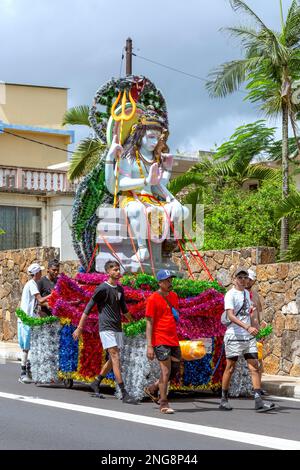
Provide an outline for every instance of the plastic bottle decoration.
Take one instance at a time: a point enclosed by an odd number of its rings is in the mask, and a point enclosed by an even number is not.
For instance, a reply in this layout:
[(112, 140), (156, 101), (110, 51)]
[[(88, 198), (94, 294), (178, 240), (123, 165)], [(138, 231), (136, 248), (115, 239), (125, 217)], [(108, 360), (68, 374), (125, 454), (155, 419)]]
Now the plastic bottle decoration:
[(181, 350), (182, 358), (187, 361), (198, 360), (205, 356), (206, 352), (206, 350), (205, 346), (203, 342), (199, 340), (197, 341), (185, 340), (180, 342), (179, 341)]
[(258, 360), (262, 360), (263, 358), (263, 343), (259, 342), (255, 343), (257, 344), (258, 354)]

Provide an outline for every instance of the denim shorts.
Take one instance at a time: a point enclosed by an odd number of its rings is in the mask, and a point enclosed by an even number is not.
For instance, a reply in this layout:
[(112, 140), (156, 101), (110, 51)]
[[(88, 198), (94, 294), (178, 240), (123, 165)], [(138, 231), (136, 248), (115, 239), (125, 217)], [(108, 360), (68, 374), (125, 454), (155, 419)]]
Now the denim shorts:
[(21, 349), (24, 350), (28, 350), (30, 349), (30, 345), (31, 329), (30, 327), (26, 325), (19, 321), (18, 322), (18, 330), (17, 328), (18, 336), (18, 341)]

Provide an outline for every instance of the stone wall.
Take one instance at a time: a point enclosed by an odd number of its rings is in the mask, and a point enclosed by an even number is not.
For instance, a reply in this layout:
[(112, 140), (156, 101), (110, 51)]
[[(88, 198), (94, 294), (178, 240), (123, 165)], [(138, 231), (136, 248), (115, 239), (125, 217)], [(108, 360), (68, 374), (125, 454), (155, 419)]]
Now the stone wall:
[[(232, 282), (232, 275), (238, 266), (244, 266), (255, 269), (257, 265), (267, 264), (275, 262), (275, 258), (276, 252), (274, 248), (262, 247), (252, 247), (233, 250), (214, 250), (202, 252), (200, 253), (206, 265), (212, 276), (227, 288)], [(198, 261), (188, 252), (186, 256), (192, 272), (196, 279), (205, 280), (209, 279), (207, 272), (199, 260)], [(179, 267), (181, 271), (187, 272), (187, 267), (185, 262), (181, 253), (177, 253), (173, 255), (173, 259)]]
[(264, 266), (258, 266), (256, 270), (259, 292), (263, 300), (264, 306), (263, 319), (273, 326), (273, 335), (264, 343), (264, 364), (265, 372), (269, 374), (300, 376), (300, 262), (294, 263), (285, 263), (271, 264)]
[[(49, 260), (55, 258), (59, 258), (59, 249), (53, 248), (28, 248), (30, 249), (3, 251), (0, 251), (0, 340), (8, 341), (17, 340), (17, 319), (15, 313), (16, 308), (19, 306), (23, 287), (29, 279), (27, 272), (28, 267), (32, 262), (37, 262), (46, 267)], [(61, 264), (61, 272), (65, 272), (68, 276), (75, 276), (78, 264), (76, 261), (69, 261)]]

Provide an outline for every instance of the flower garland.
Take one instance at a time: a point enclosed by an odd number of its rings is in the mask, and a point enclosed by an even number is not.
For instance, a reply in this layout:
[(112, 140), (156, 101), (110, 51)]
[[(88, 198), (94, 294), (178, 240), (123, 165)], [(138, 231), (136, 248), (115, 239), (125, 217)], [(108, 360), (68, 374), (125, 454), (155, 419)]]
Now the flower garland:
[(35, 327), (42, 326), (46, 324), (50, 324), (58, 321), (58, 318), (54, 316), (40, 317), (33, 317), (29, 316), (22, 310), (18, 308), (16, 312), (17, 317), (26, 325), (30, 327)]

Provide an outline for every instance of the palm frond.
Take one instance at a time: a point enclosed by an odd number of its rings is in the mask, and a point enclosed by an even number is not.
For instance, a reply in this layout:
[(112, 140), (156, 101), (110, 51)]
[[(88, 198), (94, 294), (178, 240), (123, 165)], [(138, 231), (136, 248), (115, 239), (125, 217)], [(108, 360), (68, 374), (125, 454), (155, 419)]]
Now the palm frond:
[(239, 26), (237, 27), (230, 27), (222, 28), (221, 31), (223, 31), (228, 32), (230, 36), (241, 39), (241, 41), (245, 48), (248, 48), (254, 45), (259, 38), (259, 33), (254, 29), (247, 27), (243, 26)]
[(287, 251), (281, 259), (281, 261), (289, 262), (300, 261), (300, 234), (297, 234), (292, 240)]
[(189, 170), (186, 174), (179, 176), (171, 181), (168, 185), (168, 188), (170, 192), (174, 195), (178, 193), (183, 189), (193, 184), (198, 186), (198, 187), (203, 185), (204, 183), (204, 177), (200, 174), (190, 171)]
[(89, 173), (96, 165), (99, 161), (99, 157), (101, 153), (105, 150), (105, 146), (97, 139), (87, 138), (81, 141), (75, 151), (73, 155), (68, 173), (68, 177), (71, 181), (79, 178)]
[(280, 184), (281, 178), (281, 170), (276, 168), (269, 168), (264, 165), (260, 164), (252, 164), (254, 165), (249, 165), (249, 166), (245, 175), (248, 179), (255, 179), (259, 181), (271, 181), (278, 182), (278, 184)]
[(69, 124), (70, 125), (84, 125), (90, 127), (89, 118), (88, 120), (89, 112), (89, 106), (85, 105), (81, 105), (81, 106), (74, 107), (67, 110), (64, 115), (62, 124), (65, 125)]
[(264, 24), (263, 20), (242, 0), (230, 0), (230, 3), (234, 11), (238, 11), (241, 10), (243, 11), (252, 18), (253, 18), (258, 25), (263, 29), (270, 31), (268, 27)]
[(224, 63), (209, 74), (210, 80), (206, 83), (206, 87), (211, 97), (224, 97), (228, 94), (232, 93), (237, 90), (242, 83), (246, 80), (247, 74), (252, 68), (254, 64), (259, 62), (261, 58), (257, 58), (253, 59), (244, 59), (236, 60)]
[(297, 0), (292, 0), (287, 16), (285, 24), (284, 32), (285, 40), (287, 47), (298, 47), (300, 42), (300, 8), (299, 4)]
[(277, 208), (276, 207), (275, 216), (279, 219), (288, 216), (296, 218), (300, 220), (300, 192), (295, 192), (295, 191), (292, 193), (286, 198), (281, 201)]

